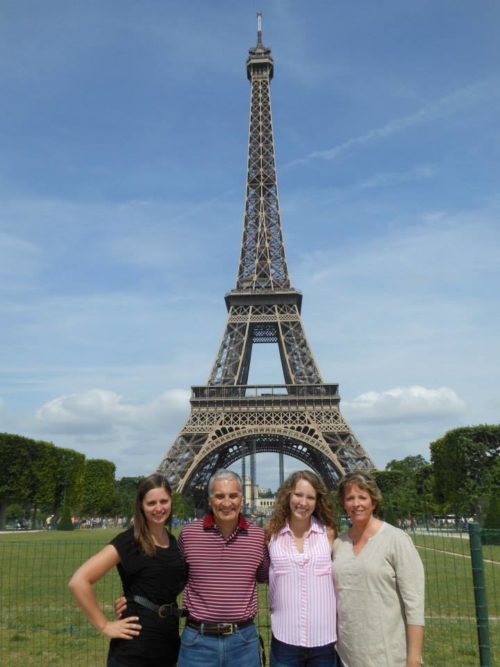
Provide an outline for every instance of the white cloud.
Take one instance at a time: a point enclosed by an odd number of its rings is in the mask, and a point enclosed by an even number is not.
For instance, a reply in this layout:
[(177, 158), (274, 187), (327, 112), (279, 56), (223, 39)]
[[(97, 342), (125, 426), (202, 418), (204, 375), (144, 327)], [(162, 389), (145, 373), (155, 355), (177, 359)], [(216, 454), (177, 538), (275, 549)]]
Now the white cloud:
[(409, 422), (420, 420), (439, 420), (453, 416), (459, 416), (465, 409), (465, 403), (452, 388), (442, 387), (435, 389), (418, 386), (410, 387), (398, 387), (380, 392), (372, 391), (361, 394), (352, 401), (344, 401), (342, 405), (345, 412), (357, 423), (374, 423)]
[(184, 389), (170, 389), (148, 401), (132, 401), (112, 391), (100, 389), (91, 390), (61, 396), (42, 405), (31, 419), (25, 415), (21, 419), (12, 412), (6, 412), (9, 431), (52, 442), (59, 447), (69, 448), (82, 453), (88, 458), (103, 458), (115, 462), (117, 478), (149, 473), (156, 469), (173, 442), (189, 414), (189, 402), (190, 392)]
[(114, 392), (100, 389), (94, 389), (78, 394), (73, 394), (59, 397), (46, 403), (37, 410), (36, 417), (39, 427), (42, 431), (66, 434), (101, 435), (122, 430), (152, 431), (166, 426), (181, 413), (185, 412), (189, 403), (189, 392), (181, 389), (171, 389), (150, 402), (141, 404), (128, 401)]

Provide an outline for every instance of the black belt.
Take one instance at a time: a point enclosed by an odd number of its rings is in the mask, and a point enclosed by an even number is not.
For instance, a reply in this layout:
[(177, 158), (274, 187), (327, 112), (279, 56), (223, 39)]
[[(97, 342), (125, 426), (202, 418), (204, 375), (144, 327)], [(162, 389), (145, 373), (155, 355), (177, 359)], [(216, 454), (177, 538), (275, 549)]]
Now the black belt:
[(254, 623), (253, 619), (239, 622), (202, 622), (190, 619), (188, 619), (186, 625), (197, 630), (200, 634), (207, 635), (225, 636), (234, 634), (237, 631)]
[(130, 599), (140, 605), (158, 614), (159, 618), (165, 618), (168, 616), (182, 617), (187, 615), (187, 610), (180, 608), (179, 609), (175, 603), (170, 603), (159, 605), (152, 602), (143, 596), (133, 595)]

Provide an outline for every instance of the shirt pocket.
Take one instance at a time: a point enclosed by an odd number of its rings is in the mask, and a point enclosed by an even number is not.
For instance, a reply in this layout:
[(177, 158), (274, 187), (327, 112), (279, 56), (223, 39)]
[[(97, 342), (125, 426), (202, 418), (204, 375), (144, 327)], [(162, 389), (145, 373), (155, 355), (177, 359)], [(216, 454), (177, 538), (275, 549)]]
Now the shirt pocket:
[(333, 578), (332, 570), (331, 567), (317, 566), (318, 567), (314, 567), (314, 575), (317, 577), (329, 576)]
[(332, 576), (332, 564), (329, 555), (324, 554), (318, 556), (314, 564), (313, 571), (315, 576)]
[(271, 559), (270, 571), (277, 576), (290, 574), (292, 571), (292, 566), (291, 559), (285, 556), (285, 557), (276, 556)]

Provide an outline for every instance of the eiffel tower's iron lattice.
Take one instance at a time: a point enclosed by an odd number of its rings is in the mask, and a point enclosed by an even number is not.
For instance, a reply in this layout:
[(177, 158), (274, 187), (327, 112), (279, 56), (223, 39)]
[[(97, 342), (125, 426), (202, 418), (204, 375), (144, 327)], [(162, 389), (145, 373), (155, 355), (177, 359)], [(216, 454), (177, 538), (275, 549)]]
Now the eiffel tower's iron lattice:
[[(354, 469), (373, 470), (373, 463), (341, 415), (338, 384), (324, 384), (306, 337), (301, 318), (302, 294), (291, 287), (283, 242), (276, 174), (270, 91), (274, 68), (271, 50), (263, 45), (260, 14), (256, 47), (249, 50), (247, 74), (251, 84), (251, 102), (245, 211), (242, 244), (236, 288), (225, 295), (228, 318), (217, 356), (206, 385), (192, 387), (191, 414), (174, 443), (158, 467), (180, 491), (192, 495), (199, 506), (203, 502), (209, 477), (216, 469), (228, 466), (245, 456), (263, 452), (278, 452), (298, 459), (318, 472), (332, 489), (343, 472)], [(252, 346), (258, 343), (274, 343), (278, 345), (285, 385), (248, 385)]]

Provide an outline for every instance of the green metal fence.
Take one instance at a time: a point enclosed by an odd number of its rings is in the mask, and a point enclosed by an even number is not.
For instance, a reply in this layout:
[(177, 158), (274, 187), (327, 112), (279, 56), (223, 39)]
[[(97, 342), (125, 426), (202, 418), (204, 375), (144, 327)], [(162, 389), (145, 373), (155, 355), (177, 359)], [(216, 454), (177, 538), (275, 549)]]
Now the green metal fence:
[[(96, 633), (86, 622), (67, 589), (67, 583), (72, 573), (80, 564), (103, 546), (118, 531), (98, 530), (71, 533), (51, 532), (0, 535), (0, 666), (7, 667), (53, 666), (94, 667), (105, 665), (107, 641)], [(478, 600), (474, 590), (473, 561), (468, 533), (437, 531), (416, 532), (413, 538), (424, 563), (426, 574), (426, 627), (424, 657), (426, 667), (493, 667), (500, 658), (500, 531), (479, 531), (479, 553), (473, 554), (475, 570), (482, 564), (482, 590)], [(96, 586), (96, 594), (106, 611), (112, 616), (112, 602), (121, 592), (119, 579), (113, 571)], [(267, 647), (270, 639), (267, 588), (261, 585), (259, 593), (261, 611), (258, 617), (259, 629)], [(476, 612), (479, 604), (480, 617), (479, 629)]]

